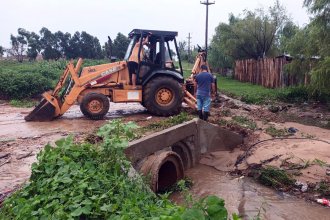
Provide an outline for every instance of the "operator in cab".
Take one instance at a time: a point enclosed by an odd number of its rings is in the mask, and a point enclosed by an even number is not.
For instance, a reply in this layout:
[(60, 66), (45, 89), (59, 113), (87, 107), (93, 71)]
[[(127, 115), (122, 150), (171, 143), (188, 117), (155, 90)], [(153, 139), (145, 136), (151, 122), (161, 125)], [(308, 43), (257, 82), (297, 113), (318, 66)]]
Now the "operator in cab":
[[(133, 88), (136, 88), (137, 73), (138, 69), (139, 59), (140, 39), (139, 38), (135, 45), (130, 56), (128, 60), (128, 65), (129, 73), (131, 77), (132, 83)], [(148, 33), (150, 34), (146, 37), (142, 39), (142, 46), (140, 52), (140, 60), (142, 60), (145, 55), (144, 49), (143, 47), (144, 45), (148, 45), (149, 41), (149, 35), (152, 33)]]

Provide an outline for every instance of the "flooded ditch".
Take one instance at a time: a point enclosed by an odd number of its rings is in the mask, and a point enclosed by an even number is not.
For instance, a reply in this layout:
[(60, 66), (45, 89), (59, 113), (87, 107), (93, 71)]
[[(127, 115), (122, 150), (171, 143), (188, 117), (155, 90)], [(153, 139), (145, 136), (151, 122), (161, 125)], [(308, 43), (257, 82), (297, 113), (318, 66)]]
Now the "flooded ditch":
[[(289, 220), (315, 219), (322, 220), (329, 219), (330, 209), (285, 193), (275, 191), (257, 183), (253, 179), (247, 178), (235, 178), (231, 176), (226, 172), (220, 171), (212, 167), (200, 164), (199, 165), (186, 171), (186, 175), (193, 180), (193, 185), (190, 191), (196, 197), (203, 197), (209, 195), (216, 195), (224, 199), (229, 213), (236, 213), (243, 217), (243, 219), (253, 219), (259, 215), (261, 219), (278, 220)], [(177, 203), (182, 203), (183, 199), (179, 193), (175, 193), (170, 198)]]

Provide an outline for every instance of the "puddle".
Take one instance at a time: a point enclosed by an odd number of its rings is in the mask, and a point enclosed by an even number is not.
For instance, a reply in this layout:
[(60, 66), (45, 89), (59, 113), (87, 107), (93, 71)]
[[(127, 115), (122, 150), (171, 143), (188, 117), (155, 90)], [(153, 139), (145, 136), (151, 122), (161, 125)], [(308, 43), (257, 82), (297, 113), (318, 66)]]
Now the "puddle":
[(83, 132), (92, 130), (104, 124), (106, 120), (125, 116), (126, 115), (131, 115), (146, 112), (145, 108), (138, 103), (110, 103), (110, 109), (104, 120), (95, 121), (88, 119), (82, 114), (78, 105), (73, 106), (61, 117), (55, 120), (48, 122), (25, 122), (24, 117), (34, 108), (26, 109), (21, 109), (8, 106), (5, 106), (1, 109), (4, 114), (0, 114), (0, 140), (5, 139), (9, 139), (22, 137), (24, 138), (45, 135), (45, 134), (61, 132), (61, 133), (68, 132)]
[[(235, 179), (226, 173), (205, 165), (199, 165), (187, 171), (185, 174), (193, 180), (194, 184), (190, 191), (194, 196), (203, 197), (209, 195), (216, 195), (224, 199), (226, 203), (226, 207), (230, 213), (238, 213), (245, 219), (254, 219), (260, 211), (260, 218), (267, 220), (287, 220), (316, 219), (321, 220), (329, 219), (330, 208), (320, 206), (320, 205), (302, 200), (284, 193), (280, 193), (261, 185), (249, 178)], [(181, 196), (177, 193), (176, 193), (170, 197), (175, 202), (179, 203), (183, 202)]]
[[(0, 166), (0, 193), (10, 190), (29, 179), (31, 172), (31, 164), (36, 161), (36, 156), (41, 149), (48, 143), (53, 143), (57, 140), (70, 134), (81, 135), (88, 133), (98, 128), (104, 124), (110, 119), (117, 118), (130, 115), (134, 115), (146, 112), (145, 108), (138, 103), (110, 103), (110, 109), (104, 120), (100, 120), (96, 121), (88, 119), (82, 114), (78, 105), (73, 106), (61, 117), (55, 120), (48, 122), (25, 122), (24, 117), (34, 108), (16, 108), (6, 104), (0, 106), (0, 154), (10, 154), (8, 157), (0, 159), (0, 164), (10, 161)], [(25, 152), (32, 152), (32, 155), (20, 160), (17, 159), (17, 156)]]

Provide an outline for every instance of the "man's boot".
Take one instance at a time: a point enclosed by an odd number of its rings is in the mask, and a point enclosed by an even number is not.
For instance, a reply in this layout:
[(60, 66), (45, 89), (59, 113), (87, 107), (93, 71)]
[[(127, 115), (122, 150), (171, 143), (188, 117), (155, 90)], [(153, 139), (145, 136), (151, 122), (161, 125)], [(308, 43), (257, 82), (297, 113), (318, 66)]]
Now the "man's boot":
[(203, 120), (206, 121), (207, 121), (209, 114), (209, 112), (204, 112), (203, 115)]
[(203, 121), (203, 114), (202, 110), (198, 110), (199, 119), (202, 119)]

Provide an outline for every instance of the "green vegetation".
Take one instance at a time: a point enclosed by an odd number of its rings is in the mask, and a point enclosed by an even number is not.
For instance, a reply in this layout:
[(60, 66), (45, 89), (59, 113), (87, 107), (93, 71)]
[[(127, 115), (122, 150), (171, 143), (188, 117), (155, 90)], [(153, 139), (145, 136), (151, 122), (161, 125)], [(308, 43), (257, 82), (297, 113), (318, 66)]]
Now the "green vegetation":
[(127, 145), (128, 140), (134, 138), (133, 130), (138, 127), (132, 123), (123, 124), (120, 120), (114, 120), (100, 129), (98, 134), (103, 138), (103, 142), (97, 145), (93, 145), (86, 143), (74, 143), (72, 137), (56, 141), (56, 148), (48, 145), (38, 154), (38, 162), (32, 165), (32, 174), (28, 184), (5, 201), (0, 212), (0, 219), (179, 219), (207, 219), (212, 220), (227, 219), (227, 212), (224, 206), (224, 201), (213, 195), (196, 201), (192, 200), (188, 207), (174, 205), (164, 196), (158, 197), (152, 193), (139, 177), (132, 177), (128, 175), (131, 165), (124, 155), (123, 150)]
[(248, 10), (244, 10), (241, 15), (235, 16), (234, 14), (230, 14), (227, 23), (221, 23), (216, 27), (214, 36), (211, 42), (209, 56), (209, 60), (212, 67), (216, 69), (223, 68), (232, 68), (235, 60), (251, 58), (258, 59), (267, 56), (273, 56), (276, 52), (276, 40), (279, 36), (280, 28), (286, 23), (287, 19), (284, 8), (279, 3), (279, 1), (275, 1), (273, 6), (269, 7), (267, 11), (263, 8), (259, 8), (252, 11)]
[[(301, 5), (306, 7), (311, 16), (311, 22), (303, 27), (297, 26), (287, 15), (285, 8), (280, 4), (278, 0), (274, 0), (274, 5), (267, 10), (263, 8), (259, 8), (252, 11), (246, 10), (239, 15), (230, 14), (227, 23), (221, 23), (216, 27), (215, 34), (210, 44), (209, 61), (213, 69), (220, 70), (233, 69), (236, 60), (247, 59), (258, 59), (266, 57), (273, 57), (288, 54), (293, 58), (292, 62), (286, 66), (287, 77), (293, 77), (298, 85), (310, 82), (309, 85), (297, 89), (287, 90), (278, 98), (291, 99), (312, 98), (319, 101), (326, 102), (330, 102), (330, 73), (329, 69), (330, 61), (330, 36), (329, 23), (330, 19), (329, 6), (329, 2), (325, 0), (304, 0)], [(246, 100), (253, 103), (259, 100), (263, 101), (261, 97), (253, 95), (247, 95)], [(266, 99), (270, 99), (278, 94), (270, 94), (266, 93)], [(241, 93), (240, 96), (245, 95)]]
[(322, 167), (330, 167), (330, 165), (327, 164), (327, 162), (321, 160), (316, 158), (316, 159), (313, 160), (313, 164), (316, 164)]
[[(31, 98), (38, 97), (45, 91), (52, 89), (58, 81), (59, 77), (62, 73), (68, 61), (62, 60), (57, 61), (48, 61), (30, 62), (26, 62), (22, 63), (14, 61), (0, 61), (0, 99), (27, 99)], [(85, 60), (83, 66), (88, 66), (100, 64), (108, 62), (105, 60)]]
[(37, 103), (36, 101), (32, 100), (28, 100), (22, 99), (24, 100), (20, 100), (12, 99), (14, 100), (10, 100), (9, 104), (15, 107), (20, 107), (27, 108), (35, 106)]
[(235, 122), (241, 126), (245, 128), (251, 129), (252, 130), (256, 130), (257, 128), (257, 126), (255, 122), (254, 121), (243, 116), (234, 116), (233, 118), (234, 122)]
[(323, 196), (328, 196), (329, 198), (330, 194), (330, 183), (328, 181), (322, 180), (318, 185), (317, 187), (316, 185), (315, 191), (319, 193)]
[(229, 77), (225, 77), (217, 75), (217, 79), (218, 89), (222, 92), (232, 97), (240, 99), (248, 103), (263, 103), (275, 99), (275, 93), (276, 90), (265, 88), (261, 86), (257, 85), (254, 85), (250, 83), (246, 83), (240, 82)]
[(286, 129), (277, 129), (273, 126), (270, 126), (266, 128), (266, 133), (272, 136), (273, 137), (279, 137), (288, 136), (289, 134)]
[(276, 167), (271, 166), (267, 166), (259, 170), (257, 170), (258, 176), (258, 181), (262, 184), (273, 188), (277, 190), (283, 190), (285, 191), (293, 187), (295, 181), (287, 172)]
[[(11, 34), (10, 39), (12, 47), (6, 50), (9, 54), (15, 57), (18, 62), (23, 62), (25, 54), (30, 61), (36, 60), (38, 54), (41, 54), (44, 60), (57, 60), (62, 58), (69, 59), (75, 59), (79, 57), (89, 59), (101, 59), (106, 58), (111, 59), (112, 55), (119, 59), (123, 59), (130, 40), (124, 35), (119, 32), (113, 42), (110, 38), (102, 47), (97, 37), (91, 35), (84, 31), (80, 32), (76, 31), (72, 36), (69, 32), (64, 33), (60, 31), (54, 32), (51, 31), (45, 27), (44, 27), (39, 31), (40, 35), (36, 34), (38, 33), (28, 31), (22, 28), (17, 29), (18, 34), (15, 36)], [(0, 49), (0, 57), (3, 53), (2, 47)]]
[(153, 131), (154, 132), (160, 131), (165, 129), (182, 123), (193, 119), (194, 116), (191, 115), (185, 112), (181, 112), (181, 113), (175, 116), (172, 116), (160, 121), (152, 123), (144, 127), (139, 128), (136, 132), (137, 134), (136, 138), (137, 137), (140, 137), (147, 132)]
[(307, 88), (299, 86), (297, 87), (290, 87), (282, 89), (271, 89), (249, 83), (242, 82), (233, 79), (229, 77), (224, 77), (218, 75), (217, 78), (218, 89), (222, 92), (232, 97), (237, 98), (247, 103), (260, 104), (266, 103), (270, 103), (275, 101), (294, 102), (304, 102), (310, 99), (319, 100), (324, 100), (324, 101), (330, 97), (322, 96), (310, 96)]

